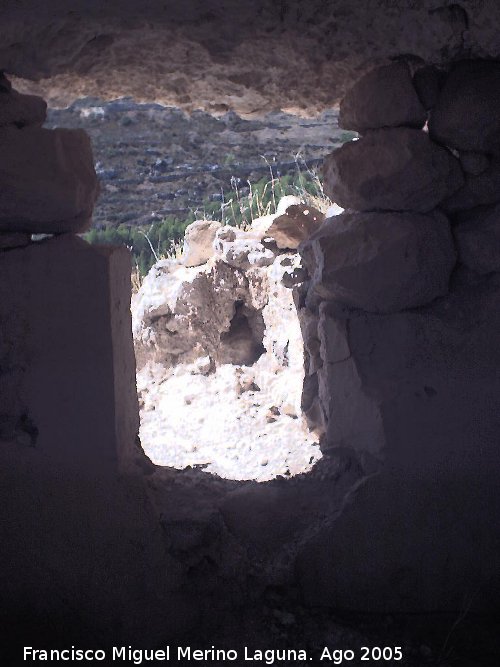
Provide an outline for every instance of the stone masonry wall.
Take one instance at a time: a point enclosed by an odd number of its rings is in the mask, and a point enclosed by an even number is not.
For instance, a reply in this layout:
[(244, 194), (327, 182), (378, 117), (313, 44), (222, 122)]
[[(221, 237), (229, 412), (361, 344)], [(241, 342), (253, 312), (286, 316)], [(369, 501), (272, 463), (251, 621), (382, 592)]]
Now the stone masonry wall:
[[(46, 106), (41, 99), (15, 94), (6, 78), (0, 78), (0, 369), (0, 524), (2, 531), (0, 557), (0, 601), (2, 625), (2, 650), (10, 643), (58, 641), (128, 641), (139, 638), (147, 643), (186, 627), (194, 610), (172, 590), (174, 585), (159, 526), (142, 484), (142, 472), (152, 467), (136, 443), (139, 423), (130, 309), (130, 257), (126, 248), (92, 247), (75, 235), (88, 227), (98, 188), (88, 137), (80, 130), (41, 130)], [(133, 612), (139, 599), (154, 619), (146, 625)], [(56, 235), (34, 243), (30, 235), (49, 233)]]
[(303, 402), (310, 424), (323, 432), (323, 449), (352, 448), (381, 462), (381, 473), (371, 476), (347, 499), (342, 515), (304, 549), (297, 570), (309, 602), (358, 609), (443, 611), (468, 605), (482, 610), (494, 607), (500, 589), (499, 544), (492, 528), (500, 516), (496, 479), (500, 471), (498, 436), (500, 429), (500, 273), (500, 190), (498, 186), (500, 63), (481, 61), (458, 62), (447, 72), (427, 67), (413, 74), (406, 64), (396, 63), (373, 70), (356, 83), (340, 105), (340, 125), (359, 131), (362, 138), (335, 151), (325, 160), (325, 191), (347, 211), (325, 223), (300, 249), (309, 272), (309, 281), (297, 295), (308, 357)]

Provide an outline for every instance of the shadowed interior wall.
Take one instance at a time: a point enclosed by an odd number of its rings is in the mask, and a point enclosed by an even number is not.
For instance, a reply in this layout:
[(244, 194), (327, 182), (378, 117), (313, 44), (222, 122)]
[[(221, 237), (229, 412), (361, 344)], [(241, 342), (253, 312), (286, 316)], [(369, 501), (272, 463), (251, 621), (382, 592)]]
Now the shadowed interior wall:
[[(162, 493), (161, 479), (138, 447), (133, 353), (129, 309), (129, 264), (125, 251), (92, 248), (72, 235), (88, 226), (97, 191), (88, 144), (83, 135), (41, 130), (44, 104), (16, 97), (3, 77), (0, 85), (0, 142), (25, 163), (33, 182), (16, 190), (20, 173), (2, 153), (0, 207), (0, 430), (2, 541), (0, 579), (4, 608), (18, 630), (47, 616), (62, 618), (88, 636), (157, 642), (193, 629), (202, 608), (209, 617), (212, 604), (232, 605), (270, 585), (297, 587), (306, 605), (369, 611), (459, 611), (465, 607), (489, 612), (499, 603), (500, 548), (492, 527), (498, 524), (499, 322), (497, 145), (481, 143), (486, 128), (499, 136), (488, 101), (500, 99), (495, 62), (487, 66), (492, 83), (470, 97), (470, 77), (453, 60), (498, 56), (497, 6), (487, 1), (438, 6), (426, 1), (404, 11), (342, 2), (220, 5), (186, 3), (174, 17), (171, 4), (126, 4), (118, 17), (112, 5), (68, 11), (64, 2), (50, 3), (43, 18), (30, 2), (7, 4), (0, 68), (27, 79), (52, 76), (53, 95), (90, 93), (129, 94), (217, 111), (229, 106), (247, 112), (283, 105), (313, 111), (336, 102), (348, 86), (379, 62), (405, 61), (386, 85), (365, 84), (348, 95), (341, 119), (364, 136), (326, 159), (326, 187), (350, 212), (327, 221), (301, 249), (310, 277), (295, 294), (308, 354), (304, 410), (322, 433), (325, 453), (352, 466), (340, 483), (310, 479), (311, 496), (280, 484), (231, 490), (225, 501), (218, 481), (209, 491), (217, 499), (209, 512), (200, 500), (209, 485), (178, 491), (175, 508)], [(449, 96), (483, 101), (475, 145), (460, 144), (473, 112), (450, 114), (455, 130), (442, 121)], [(368, 120), (352, 109), (373, 109), (391, 99), (388, 86), (399, 79), (407, 97), (387, 128), (387, 115)], [(30, 169), (40, 141), (57, 148), (49, 152), (59, 188), (48, 187), (47, 168)], [(445, 65), (422, 91), (417, 75), (425, 61)], [(309, 527), (307, 497), (322, 510), (321, 521)], [(31, 243), (31, 232), (65, 232), (43, 243)], [(182, 520), (197, 502), (203, 508), (196, 520)], [(375, 85), (376, 96), (368, 104), (363, 96)]]

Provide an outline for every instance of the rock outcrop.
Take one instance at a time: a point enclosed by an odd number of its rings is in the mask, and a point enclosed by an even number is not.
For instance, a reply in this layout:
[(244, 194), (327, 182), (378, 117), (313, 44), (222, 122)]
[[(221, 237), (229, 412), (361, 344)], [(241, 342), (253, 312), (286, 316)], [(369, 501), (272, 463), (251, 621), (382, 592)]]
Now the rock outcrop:
[[(298, 253), (278, 248), (278, 241), (287, 238), (285, 247), (306, 235), (305, 221), (317, 229), (321, 213), (286, 197), (275, 214), (256, 219), (248, 230), (209, 221), (200, 221), (187, 228), (185, 244), (187, 254), (177, 260), (162, 260), (153, 267), (133, 300), (133, 323), (142, 414), (141, 439), (145, 451), (155, 463), (183, 468), (188, 465), (204, 464), (207, 470), (227, 478), (269, 480), (280, 474), (294, 475), (308, 470), (320, 455), (315, 435), (307, 431), (300, 411), (304, 359), (300, 327), (290, 287), (304, 279)], [(197, 244), (199, 231), (203, 244)], [(208, 247), (207, 237), (214, 239)]]

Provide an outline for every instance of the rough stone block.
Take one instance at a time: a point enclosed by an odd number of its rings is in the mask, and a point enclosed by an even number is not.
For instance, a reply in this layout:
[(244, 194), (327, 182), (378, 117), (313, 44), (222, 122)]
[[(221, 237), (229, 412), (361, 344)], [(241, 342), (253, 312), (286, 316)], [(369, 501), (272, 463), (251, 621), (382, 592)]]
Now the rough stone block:
[(360, 211), (381, 210), (426, 212), (432, 210), (444, 199), (456, 192), (463, 184), (463, 174), (458, 160), (448, 151), (434, 144), (424, 131), (401, 128), (372, 131), (361, 139), (344, 145), (325, 158), (323, 170), (325, 193), (342, 207)]
[[(0, 254), (0, 380), (1, 412), (17, 423), (19, 432), (32, 434), (34, 447), (55, 461), (63, 461), (84, 470), (90, 466), (117, 467), (118, 451), (133, 450), (138, 427), (138, 409), (135, 388), (135, 361), (131, 334), (130, 295), (130, 258), (126, 248), (96, 247), (70, 235), (64, 235)], [(128, 430), (117, 439), (117, 428), (123, 429), (126, 423)]]
[(460, 161), (462, 168), (466, 174), (470, 174), (476, 176), (482, 173), (488, 169), (490, 162), (489, 156), (483, 153), (465, 151), (460, 153)]
[(432, 138), (442, 144), (460, 150), (500, 154), (500, 116), (498, 112), (500, 104), (500, 63), (492, 61), (462, 61), (455, 66), (448, 76), (429, 121), (429, 132)]
[(437, 102), (440, 91), (444, 83), (445, 73), (434, 66), (425, 66), (417, 70), (413, 78), (413, 83), (418, 96), (423, 106), (427, 110), (432, 109)]
[(46, 119), (46, 115), (47, 105), (43, 98), (32, 95), (23, 95), (14, 90), (10, 90), (9, 92), (0, 90), (0, 127), (3, 127), (12, 125), (21, 128), (27, 126), (42, 126)]
[(403, 126), (422, 128), (426, 119), (426, 113), (418, 97), (412, 82), (409, 69), (405, 63), (398, 62), (372, 70), (362, 77), (347, 93), (340, 105), (339, 122), (340, 127), (362, 132), (369, 129)]
[(323, 364), (320, 382), (320, 397), (328, 418), (325, 437), (326, 446), (355, 448), (385, 459), (383, 473), (370, 477), (346, 499), (342, 514), (301, 547), (296, 570), (306, 602), (312, 605), (361, 611), (368, 609), (384, 612), (455, 611), (468, 598), (471, 610), (496, 610), (500, 584), (500, 539), (492, 527), (500, 522), (498, 433), (500, 429), (500, 276), (496, 273), (474, 284), (463, 284), (447, 296), (422, 309), (389, 315), (376, 315), (322, 305), (319, 326)]
[(302, 204), (288, 206), (284, 214), (276, 217), (271, 225), (267, 230), (266, 234), (275, 239), (278, 248), (283, 249), (297, 249), (299, 245), (313, 234), (321, 225), (324, 219), (324, 215), (318, 210), (313, 207)]
[(500, 271), (500, 205), (495, 207), (468, 211), (467, 213), (459, 216), (459, 221), (454, 230), (460, 261), (469, 268), (481, 274)]
[(477, 175), (466, 174), (464, 185), (441, 203), (442, 208), (447, 212), (451, 213), (469, 209), (481, 206), (494, 204), (500, 201), (500, 159), (494, 157), (490, 162), (486, 169)]
[(84, 131), (64, 129), (51, 130), (40, 128), (2, 128), (0, 132), (0, 180), (2, 184), (0, 191), (0, 231), (34, 233), (83, 232), (89, 227), (94, 204), (98, 195), (99, 187), (94, 168), (90, 140)]
[(214, 253), (213, 244), (217, 230), (222, 226), (220, 222), (207, 220), (199, 220), (189, 224), (185, 231), (183, 254), (183, 262), (184, 266), (191, 267), (198, 266), (207, 262)]
[[(0, 253), (0, 523), (3, 532), (0, 553), (0, 588), (2, 592), (2, 610), (8, 619), (22, 619), (21, 626), (29, 629), (35, 642), (53, 622), (77, 643), (79, 635), (99, 637), (101, 647), (126, 641), (160, 643), (168, 626), (170, 632), (189, 629), (197, 612), (184, 594), (178, 596), (173, 589), (178, 583), (159, 528), (157, 517), (146, 495), (138, 466), (145, 469), (147, 460), (137, 445), (138, 415), (130, 308), (130, 256), (125, 248), (96, 248), (69, 234)], [(146, 624), (122, 610), (137, 610), (138, 600), (150, 610), (155, 620)]]
[(426, 304), (447, 292), (450, 275), (455, 263), (456, 255), (448, 221), (442, 214), (424, 215), (405, 213), (344, 213), (333, 219), (311, 238), (310, 243), (314, 256), (312, 279), (315, 291), (324, 299), (339, 301), (353, 307), (372, 312), (393, 312)]

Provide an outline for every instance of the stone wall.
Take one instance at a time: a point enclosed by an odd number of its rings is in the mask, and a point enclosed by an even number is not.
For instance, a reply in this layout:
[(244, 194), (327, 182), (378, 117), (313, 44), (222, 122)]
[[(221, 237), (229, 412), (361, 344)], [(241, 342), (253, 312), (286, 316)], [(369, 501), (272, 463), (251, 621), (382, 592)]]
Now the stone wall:
[[(89, 141), (84, 132), (40, 129), (45, 107), (42, 100), (17, 95), (2, 78), (0, 94), (0, 336), (0, 520), (1, 532), (0, 569), (2, 647), (29, 642), (95, 640), (104, 644), (119, 639), (126, 643), (132, 638), (156, 641), (159, 632), (183, 630), (192, 616), (175, 592), (159, 525), (147, 499), (142, 476), (149, 463), (138, 446), (138, 406), (135, 385), (135, 361), (131, 331), (130, 298), (130, 258), (127, 249), (90, 246), (75, 234), (88, 226), (98, 188)], [(154, 620), (146, 624), (122, 610), (136, 608), (138, 599), (147, 606)], [(32, 234), (55, 234), (35, 243)], [(162, 604), (168, 594), (172, 606)]]
[(407, 65), (395, 63), (370, 72), (353, 87), (340, 105), (341, 126), (361, 132), (361, 138), (333, 152), (325, 161), (325, 191), (347, 210), (324, 224), (301, 248), (310, 279), (297, 294), (308, 356), (303, 403), (311, 425), (322, 429), (324, 451), (347, 447), (376, 458), (383, 467), (347, 498), (342, 516), (303, 550), (297, 569), (309, 602), (358, 609), (443, 611), (468, 606), (480, 609), (493, 608), (499, 592), (499, 544), (493, 528), (500, 515), (496, 480), (499, 472), (500, 393), (499, 314), (500, 292), (500, 221), (495, 166), (498, 153), (499, 62), (470, 61), (456, 63), (448, 73), (431, 67), (412, 74)]

